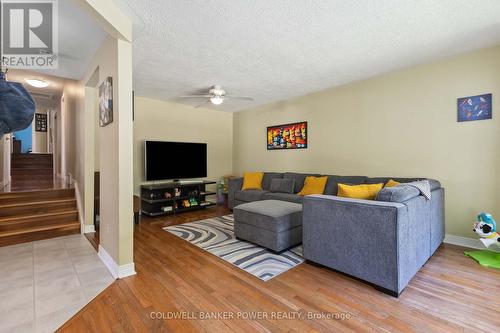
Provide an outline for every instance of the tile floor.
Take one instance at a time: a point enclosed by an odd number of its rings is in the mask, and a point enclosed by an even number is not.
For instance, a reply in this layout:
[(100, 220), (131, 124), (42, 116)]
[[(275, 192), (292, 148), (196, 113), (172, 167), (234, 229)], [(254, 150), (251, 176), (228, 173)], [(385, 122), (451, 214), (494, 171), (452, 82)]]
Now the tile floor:
[(91, 300), (115, 280), (98, 257), (95, 250), (83, 235), (72, 235), (63, 237), (4, 247), (0, 247), (0, 333), (7, 332), (52, 332), (74, 315)]

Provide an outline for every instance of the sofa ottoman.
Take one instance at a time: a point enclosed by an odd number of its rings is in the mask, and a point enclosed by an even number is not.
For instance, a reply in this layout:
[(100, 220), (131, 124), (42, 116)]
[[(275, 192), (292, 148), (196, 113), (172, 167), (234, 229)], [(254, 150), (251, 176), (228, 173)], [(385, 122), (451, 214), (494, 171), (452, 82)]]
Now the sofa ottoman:
[(302, 243), (302, 205), (295, 203), (276, 200), (263, 200), (239, 205), (234, 208), (234, 230), (236, 238), (256, 244), (269, 249), (275, 252), (281, 252), (291, 247), (298, 245)]

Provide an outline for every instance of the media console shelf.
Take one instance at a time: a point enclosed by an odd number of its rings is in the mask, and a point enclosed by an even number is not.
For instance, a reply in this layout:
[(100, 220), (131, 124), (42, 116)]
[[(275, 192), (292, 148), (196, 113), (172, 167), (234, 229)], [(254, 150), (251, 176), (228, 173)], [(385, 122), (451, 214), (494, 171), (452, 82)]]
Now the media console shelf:
[(159, 184), (141, 185), (142, 213), (152, 217), (167, 214), (174, 214), (193, 210), (202, 209), (207, 207), (216, 205), (216, 202), (207, 200), (207, 196), (214, 196), (218, 193), (207, 190), (207, 185), (215, 185), (216, 181), (184, 182), (172, 182)]

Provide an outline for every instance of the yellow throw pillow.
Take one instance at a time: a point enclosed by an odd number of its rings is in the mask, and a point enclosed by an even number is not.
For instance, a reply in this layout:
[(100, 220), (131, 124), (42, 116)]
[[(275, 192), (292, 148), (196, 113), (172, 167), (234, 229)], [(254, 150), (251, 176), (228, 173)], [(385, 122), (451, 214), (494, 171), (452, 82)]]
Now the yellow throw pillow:
[(244, 178), (242, 188), (242, 190), (248, 190), (252, 189), (257, 190), (262, 190), (262, 181), (264, 174), (263, 172), (245, 172), (244, 174)]
[(398, 185), (402, 183), (395, 181), (392, 179), (390, 179), (385, 185), (385, 187), (393, 187)]
[(297, 194), (303, 196), (308, 195), (319, 194), (323, 194), (327, 181), (328, 177), (326, 176), (321, 177), (307, 176), (305, 180), (302, 190)]
[(350, 185), (343, 184), (339, 183), (338, 186), (338, 196), (343, 197), (360, 199), (373, 200), (377, 196), (378, 192), (383, 189), (384, 183), (374, 184)]

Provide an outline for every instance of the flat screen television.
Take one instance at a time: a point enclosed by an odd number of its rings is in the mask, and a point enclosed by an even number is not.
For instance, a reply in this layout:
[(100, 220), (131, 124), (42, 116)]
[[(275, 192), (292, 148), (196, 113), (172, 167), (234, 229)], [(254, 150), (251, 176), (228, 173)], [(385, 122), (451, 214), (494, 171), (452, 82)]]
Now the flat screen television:
[(176, 179), (202, 178), (207, 176), (207, 144), (201, 143), (169, 142), (153, 141), (145, 141), (145, 173), (147, 181)]

